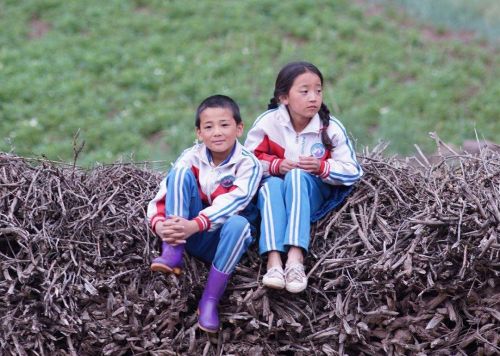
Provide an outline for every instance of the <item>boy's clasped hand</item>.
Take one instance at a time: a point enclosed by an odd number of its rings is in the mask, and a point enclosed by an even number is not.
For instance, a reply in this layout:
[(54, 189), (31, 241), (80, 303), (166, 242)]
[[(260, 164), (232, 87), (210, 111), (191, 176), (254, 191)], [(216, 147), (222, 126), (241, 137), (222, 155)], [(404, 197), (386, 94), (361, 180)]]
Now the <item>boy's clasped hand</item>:
[(172, 216), (167, 220), (162, 221), (157, 223), (155, 227), (156, 232), (159, 237), (165, 242), (170, 244), (174, 246), (181, 244), (185, 244), (188, 237), (199, 231), (197, 223), (191, 220), (176, 216)]

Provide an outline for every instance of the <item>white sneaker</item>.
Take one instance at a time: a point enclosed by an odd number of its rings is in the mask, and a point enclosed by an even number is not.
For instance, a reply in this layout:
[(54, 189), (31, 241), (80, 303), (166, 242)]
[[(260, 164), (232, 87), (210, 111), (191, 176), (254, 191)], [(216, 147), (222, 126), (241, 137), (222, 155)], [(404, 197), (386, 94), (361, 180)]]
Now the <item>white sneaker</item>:
[(303, 264), (297, 263), (292, 265), (286, 266), (285, 272), (286, 290), (292, 293), (298, 293), (303, 291), (307, 286), (308, 281), (305, 273)]
[(279, 267), (271, 267), (263, 277), (262, 282), (264, 286), (275, 289), (283, 289), (285, 286), (285, 281), (283, 268), (281, 266)]

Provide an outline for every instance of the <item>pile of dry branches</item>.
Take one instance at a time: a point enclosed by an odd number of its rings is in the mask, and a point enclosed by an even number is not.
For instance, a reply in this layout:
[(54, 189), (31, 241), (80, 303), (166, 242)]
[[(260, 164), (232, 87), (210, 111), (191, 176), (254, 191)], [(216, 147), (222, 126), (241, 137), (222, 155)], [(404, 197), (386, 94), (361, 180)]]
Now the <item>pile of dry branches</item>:
[(306, 292), (296, 295), (261, 288), (260, 277), (263, 265), (254, 247), (239, 266), (221, 303), (222, 331), (216, 336), (207, 335), (196, 328), (196, 307), (204, 285), (207, 269), (202, 263), (188, 257), (185, 273), (179, 278), (149, 272), (149, 262), (158, 253), (159, 243), (148, 229), (145, 220), (145, 207), (157, 189), (161, 176), (145, 166), (120, 164), (85, 170), (61, 164), (0, 154), (0, 354), (76, 355), (167, 354), (356, 354), (492, 354), (500, 352), (500, 154), (485, 149), (479, 156), (457, 155), (442, 159), (439, 164), (428, 165), (423, 158), (418, 165), (383, 157), (378, 151), (367, 152), (360, 159), (366, 174), (346, 203), (313, 227), (311, 249), (306, 266), (310, 279)]

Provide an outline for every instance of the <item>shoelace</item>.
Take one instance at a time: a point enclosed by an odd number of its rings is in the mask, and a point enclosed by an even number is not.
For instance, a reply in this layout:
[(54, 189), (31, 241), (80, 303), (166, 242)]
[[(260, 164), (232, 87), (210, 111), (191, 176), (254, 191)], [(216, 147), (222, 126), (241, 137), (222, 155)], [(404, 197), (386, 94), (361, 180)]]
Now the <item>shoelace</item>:
[(287, 268), (286, 275), (287, 282), (291, 282), (296, 281), (302, 282), (305, 277), (305, 273), (304, 270), (303, 265), (297, 264), (291, 266)]
[(272, 267), (274, 268), (269, 269), (266, 274), (268, 278), (282, 278), (283, 276), (283, 271), (276, 267)]

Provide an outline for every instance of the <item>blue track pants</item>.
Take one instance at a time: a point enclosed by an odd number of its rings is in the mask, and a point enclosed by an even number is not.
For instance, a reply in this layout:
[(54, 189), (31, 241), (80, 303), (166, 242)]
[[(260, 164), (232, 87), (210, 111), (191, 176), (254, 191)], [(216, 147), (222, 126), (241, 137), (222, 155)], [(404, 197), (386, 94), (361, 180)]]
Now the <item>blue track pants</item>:
[[(336, 187), (325, 183), (319, 178), (300, 169), (294, 169), (285, 174), (284, 179), (277, 177), (269, 177), (264, 180), (258, 194), (258, 205), (261, 215), (261, 226), (259, 244), (259, 252), (263, 254), (273, 250), (283, 252), (290, 246), (297, 246), (307, 251), (309, 246), (311, 217), (317, 214), (333, 198), (341, 201), (334, 201), (336, 206), (344, 199), (346, 194), (342, 194), (341, 198), (335, 193)], [(328, 204), (330, 209), (333, 204)]]
[[(190, 254), (206, 262), (211, 263), (220, 271), (224, 273), (232, 273), (242, 256), (247, 250), (252, 241), (251, 229), (249, 221), (243, 215), (233, 215), (219, 228), (213, 231), (205, 231), (194, 234), (187, 239), (186, 246), (186, 251)], [(191, 170), (187, 168), (177, 168), (171, 170), (167, 177), (166, 207), (165, 208), (167, 217), (171, 215), (179, 216), (187, 219), (191, 219), (197, 216), (204, 206), (199, 194), (197, 181)]]

